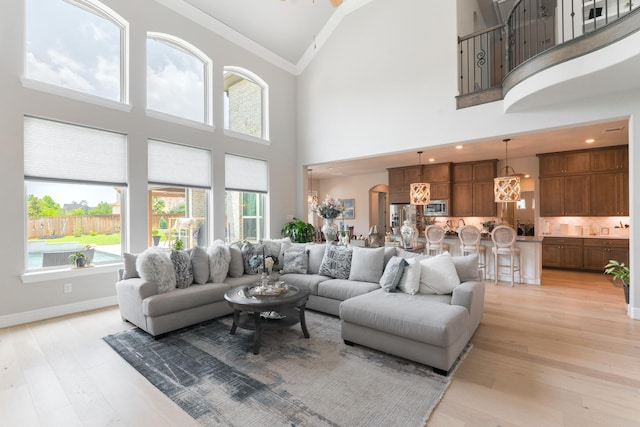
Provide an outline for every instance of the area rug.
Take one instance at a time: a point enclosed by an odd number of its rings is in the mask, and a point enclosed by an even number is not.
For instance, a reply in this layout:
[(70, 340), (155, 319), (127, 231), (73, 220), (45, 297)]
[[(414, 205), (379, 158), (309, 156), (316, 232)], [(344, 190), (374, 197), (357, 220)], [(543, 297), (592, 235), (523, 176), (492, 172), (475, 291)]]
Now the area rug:
[[(183, 329), (155, 339), (137, 328), (104, 338), (122, 357), (159, 389), (202, 425), (207, 426), (423, 426), (450, 383), (452, 375), (445, 377), (435, 373), (429, 367), (359, 346), (346, 346), (340, 338), (340, 322), (338, 318), (307, 310), (306, 320), (311, 339), (304, 339), (300, 325), (277, 331), (263, 332), (259, 355), (252, 354), (253, 332), (239, 329), (235, 335), (229, 335), (232, 317), (226, 317)], [(457, 364), (470, 349), (469, 345)]]

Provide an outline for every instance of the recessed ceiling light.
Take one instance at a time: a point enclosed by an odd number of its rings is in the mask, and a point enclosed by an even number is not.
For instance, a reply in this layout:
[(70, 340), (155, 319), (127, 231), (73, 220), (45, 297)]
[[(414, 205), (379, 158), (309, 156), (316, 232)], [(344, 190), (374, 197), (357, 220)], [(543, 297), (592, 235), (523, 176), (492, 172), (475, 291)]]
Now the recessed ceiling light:
[(454, 148), (458, 149), (462, 149), (464, 147), (462, 145), (458, 145)]
[(595, 139), (591, 138), (584, 141), (588, 144), (594, 143), (595, 141)]
[(526, 178), (530, 178), (530, 175), (529, 174), (525, 174), (524, 177)]
[(431, 162), (435, 162), (435, 158), (429, 158), (428, 161)]

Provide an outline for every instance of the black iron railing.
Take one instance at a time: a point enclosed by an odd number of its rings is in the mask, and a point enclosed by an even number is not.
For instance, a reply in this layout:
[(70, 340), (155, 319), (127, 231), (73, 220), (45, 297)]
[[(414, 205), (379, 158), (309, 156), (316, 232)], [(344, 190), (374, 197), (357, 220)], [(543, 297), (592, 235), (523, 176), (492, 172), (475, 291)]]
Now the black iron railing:
[(464, 37), (459, 37), (459, 95), (465, 95), (500, 87), (506, 74), (531, 58), (557, 45), (591, 33), (631, 13), (640, 10), (640, 0), (518, 0), (510, 11), (505, 23)]

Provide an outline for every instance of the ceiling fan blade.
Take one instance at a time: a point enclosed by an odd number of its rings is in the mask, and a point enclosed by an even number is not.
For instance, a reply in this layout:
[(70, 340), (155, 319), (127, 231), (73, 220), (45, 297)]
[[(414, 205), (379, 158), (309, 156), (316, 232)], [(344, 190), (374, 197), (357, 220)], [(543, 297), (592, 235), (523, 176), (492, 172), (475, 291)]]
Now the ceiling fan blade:
[(335, 7), (336, 7), (340, 6), (343, 2), (343, 0), (330, 0), (330, 3)]

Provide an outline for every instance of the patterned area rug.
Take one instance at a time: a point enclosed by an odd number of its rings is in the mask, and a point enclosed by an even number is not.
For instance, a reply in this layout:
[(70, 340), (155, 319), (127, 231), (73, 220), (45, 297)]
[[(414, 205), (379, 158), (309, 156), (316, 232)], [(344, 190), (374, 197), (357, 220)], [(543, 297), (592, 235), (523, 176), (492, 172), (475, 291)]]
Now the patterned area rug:
[[(306, 319), (311, 338), (305, 340), (299, 325), (277, 331), (263, 332), (260, 354), (254, 355), (251, 351), (253, 332), (239, 329), (234, 336), (229, 334), (232, 317), (221, 318), (171, 333), (156, 340), (137, 328), (104, 338), (121, 356), (152, 383), (201, 424), (207, 426), (423, 426), (452, 380), (435, 373), (429, 367), (362, 347), (345, 345), (340, 337), (340, 322), (338, 318), (307, 310)], [(469, 351), (470, 344), (462, 355)]]

